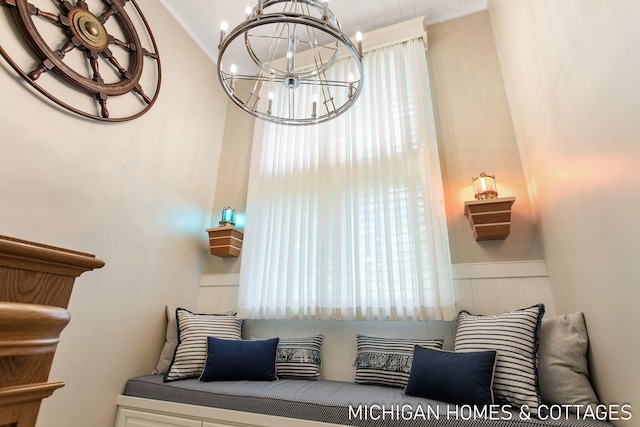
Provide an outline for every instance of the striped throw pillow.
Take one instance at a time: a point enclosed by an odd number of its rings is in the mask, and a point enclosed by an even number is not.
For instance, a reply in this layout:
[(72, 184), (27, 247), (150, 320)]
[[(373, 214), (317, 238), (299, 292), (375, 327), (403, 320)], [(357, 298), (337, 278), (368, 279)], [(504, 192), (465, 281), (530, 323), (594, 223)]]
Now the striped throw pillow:
[(415, 345), (436, 350), (442, 349), (444, 338), (432, 339), (416, 339), (372, 337), (358, 334), (357, 339), (357, 355), (354, 364), (356, 371), (354, 382), (360, 384), (371, 384), (402, 388), (406, 387), (410, 375)]
[(462, 352), (489, 350), (497, 350), (496, 366), (494, 375), (493, 390), (496, 401), (519, 407), (527, 405), (529, 411), (535, 413), (540, 405), (537, 365), (538, 337), (541, 321), (545, 310), (543, 303), (527, 308), (492, 316), (473, 315), (466, 311), (460, 311), (458, 318), (458, 324), (455, 342), (455, 351)]
[(281, 338), (277, 349), (276, 370), (276, 374), (278, 378), (287, 379), (297, 379), (320, 380), (321, 347), (323, 337), (321, 333), (310, 337), (300, 338)]
[[(167, 321), (166, 328), (166, 339), (155, 369), (152, 374), (166, 374), (173, 359), (177, 345), (178, 335), (177, 329), (176, 310), (176, 306), (167, 305), (166, 308)], [(230, 311), (220, 314), (211, 314), (214, 315), (218, 315), (233, 316), (237, 313), (234, 311)]]
[(242, 319), (233, 316), (196, 314), (184, 309), (178, 308), (176, 314), (178, 333), (178, 344), (172, 361), (168, 371), (164, 378), (164, 382), (196, 377), (200, 376), (204, 368), (207, 355), (207, 338), (212, 337), (231, 340), (241, 340)]

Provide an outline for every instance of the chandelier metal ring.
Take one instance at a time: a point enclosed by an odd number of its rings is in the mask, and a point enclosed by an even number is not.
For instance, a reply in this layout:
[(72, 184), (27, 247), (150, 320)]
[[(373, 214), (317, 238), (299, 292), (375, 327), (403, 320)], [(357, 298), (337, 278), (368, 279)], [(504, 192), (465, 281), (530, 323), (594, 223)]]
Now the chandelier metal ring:
[[(305, 25), (324, 31), (325, 25), (318, 27), (316, 22), (306, 22), (308, 17), (288, 14), (283, 13), (269, 18), (273, 20), (270, 22), (265, 22), (264, 18), (258, 17), (253, 19), (259, 21), (263, 21), (264, 26), (275, 22), (276, 24), (285, 23), (300, 24), (304, 22)], [(260, 59), (252, 47), (250, 41), (249, 29), (240, 32), (245, 36), (245, 44), (248, 54), (257, 66), (265, 70), (278, 75), (285, 75), (286, 71), (279, 70), (271, 67)], [(316, 74), (320, 72), (324, 72), (331, 68), (339, 56), (341, 51), (340, 46), (340, 42), (336, 41), (336, 48), (330, 59), (326, 61), (322, 60), (322, 67), (308, 72), (299, 72), (298, 75), (303, 76), (308, 76)], [(336, 32), (335, 35), (342, 35), (342, 33)]]
[[(340, 32), (341, 30), (339, 23), (331, 11), (327, 8), (325, 12), (324, 8), (317, 1), (311, 0), (296, 0), (298, 4), (313, 8), (318, 12), (327, 14), (322, 21), (323, 25), (331, 25)], [(249, 55), (256, 64), (261, 68), (265, 68), (265, 65), (259, 57), (256, 54), (251, 45), (248, 31), (244, 32), (246, 49)], [(339, 43), (335, 43), (338, 47), (332, 56), (329, 61), (325, 61), (321, 71), (325, 71), (333, 66), (340, 53)], [(281, 3), (290, 3), (292, 0), (273, 0), (267, 5), (272, 6)], [(286, 13), (288, 12), (284, 12), (280, 15), (304, 19), (305, 15)], [(254, 18), (259, 17), (255, 9), (249, 17)], [(278, 73), (278, 70), (271, 69), (271, 72)], [(316, 73), (318, 70), (314, 70)]]
[[(264, 9), (255, 8), (247, 19), (227, 34), (221, 33), (217, 67), (219, 79), (226, 93), (240, 108), (261, 119), (287, 125), (304, 125), (320, 123), (335, 118), (349, 109), (358, 98), (362, 89), (363, 73), (360, 48), (341, 32), (339, 23), (324, 4), (316, 0), (273, 0), (264, 2)], [(254, 73), (245, 71), (238, 73), (235, 65), (229, 66), (230, 46), (242, 39), (247, 62), (253, 65)], [(344, 66), (351, 72), (332, 72), (332, 67), (343, 58), (350, 63)], [(269, 14), (267, 9), (278, 4), (285, 4), (285, 10)], [(280, 101), (277, 108), (272, 105), (275, 91)], [(321, 17), (311, 16), (311, 10), (321, 13)], [(313, 102), (309, 100), (309, 93), (313, 93)]]

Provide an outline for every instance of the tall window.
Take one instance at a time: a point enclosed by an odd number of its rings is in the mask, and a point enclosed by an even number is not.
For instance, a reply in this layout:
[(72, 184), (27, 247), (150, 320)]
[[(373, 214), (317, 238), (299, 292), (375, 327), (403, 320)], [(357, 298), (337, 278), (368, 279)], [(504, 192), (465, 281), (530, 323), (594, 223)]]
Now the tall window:
[[(450, 320), (455, 316), (448, 238), (426, 58), (423, 41), (416, 39), (368, 52), (364, 57), (365, 86), (355, 106), (338, 118), (317, 126), (286, 126), (257, 122), (253, 148), (240, 283), (239, 312), (248, 318), (309, 319)], [(300, 102), (311, 105), (312, 89), (301, 86)], [(337, 70), (346, 75), (350, 70)]]

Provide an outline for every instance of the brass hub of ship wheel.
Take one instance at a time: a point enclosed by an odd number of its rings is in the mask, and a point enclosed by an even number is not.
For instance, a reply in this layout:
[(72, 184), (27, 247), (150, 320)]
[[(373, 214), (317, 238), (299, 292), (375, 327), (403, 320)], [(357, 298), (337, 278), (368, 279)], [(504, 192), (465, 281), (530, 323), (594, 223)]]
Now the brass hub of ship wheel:
[(72, 32), (76, 35), (87, 48), (91, 49), (95, 49), (99, 51), (104, 50), (109, 44), (108, 34), (104, 27), (96, 17), (90, 12), (81, 9), (77, 9), (71, 13), (71, 20), (73, 24), (71, 27)]

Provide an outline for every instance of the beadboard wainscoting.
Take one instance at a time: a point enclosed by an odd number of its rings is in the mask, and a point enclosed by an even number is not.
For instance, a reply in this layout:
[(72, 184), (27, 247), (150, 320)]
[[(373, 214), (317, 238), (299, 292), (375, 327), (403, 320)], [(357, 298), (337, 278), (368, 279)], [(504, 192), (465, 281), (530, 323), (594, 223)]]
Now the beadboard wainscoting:
[(231, 310), (237, 310), (238, 291), (239, 281), (239, 274), (206, 274), (201, 277), (197, 309), (198, 313), (222, 313)]
[[(472, 313), (483, 314), (496, 314), (541, 303), (545, 304), (547, 317), (555, 316), (556, 312), (544, 261), (522, 261), (518, 262), (455, 264), (452, 267), (455, 297), (458, 310), (467, 310)], [(197, 311), (204, 313), (224, 312), (237, 309), (239, 274), (210, 274), (202, 276)]]
[(454, 264), (452, 269), (456, 304), (458, 310), (466, 310), (472, 313), (490, 315), (510, 311), (540, 303), (545, 305), (546, 317), (556, 316), (556, 310), (552, 295), (545, 261), (523, 261), (515, 262), (464, 264)]

